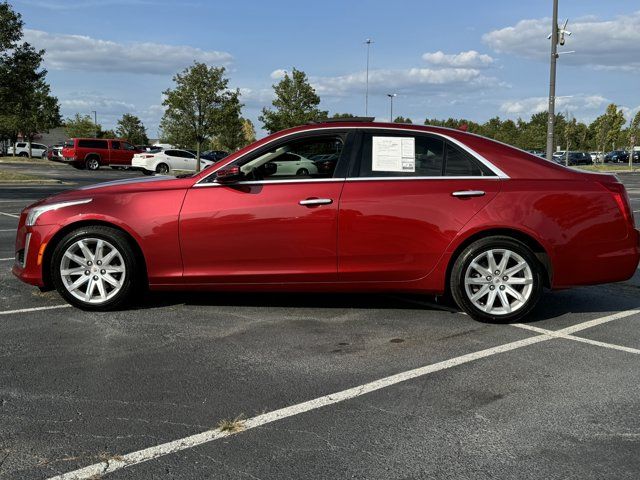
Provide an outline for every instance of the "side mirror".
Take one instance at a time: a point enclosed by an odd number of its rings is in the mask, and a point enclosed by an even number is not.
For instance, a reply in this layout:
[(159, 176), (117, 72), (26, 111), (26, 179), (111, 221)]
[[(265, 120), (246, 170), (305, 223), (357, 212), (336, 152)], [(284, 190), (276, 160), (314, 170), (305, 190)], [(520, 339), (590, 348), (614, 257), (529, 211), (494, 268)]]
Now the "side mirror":
[(216, 172), (216, 180), (218, 183), (225, 184), (233, 183), (238, 181), (244, 176), (239, 166), (232, 166), (232, 167), (221, 169)]

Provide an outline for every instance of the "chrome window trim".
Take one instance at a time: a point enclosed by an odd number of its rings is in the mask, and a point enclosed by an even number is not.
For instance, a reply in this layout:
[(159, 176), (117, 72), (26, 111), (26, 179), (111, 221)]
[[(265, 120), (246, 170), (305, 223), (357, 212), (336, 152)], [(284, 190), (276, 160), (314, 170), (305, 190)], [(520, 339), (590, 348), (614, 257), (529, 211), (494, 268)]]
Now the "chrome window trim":
[[(373, 177), (369, 178), (357, 177), (347, 177), (346, 180), (355, 180), (360, 181), (364, 180), (389, 179), (416, 179), (420, 180), (427, 179), (509, 179), (509, 176), (483, 156), (460, 141), (440, 132), (426, 131), (409, 129), (401, 127), (375, 126), (343, 126), (345, 127), (331, 126), (333, 127), (313, 128), (301, 131), (292, 132), (277, 138), (273, 141), (284, 139), (291, 136), (311, 132), (325, 132), (362, 129), (363, 130), (385, 130), (419, 134), (427, 134), (434, 135), (447, 140), (459, 147), (471, 155), (494, 173), (496, 177), (484, 176), (463, 177), (449, 176), (427, 177)], [(281, 180), (236, 182), (234, 185), (238, 185), (278, 183), (299, 183), (313, 181), (344, 181), (344, 178), (333, 179)], [(208, 175), (199, 180), (193, 187), (217, 185), (222, 185), (214, 182), (206, 182), (221, 166), (216, 168)], [(249, 155), (256, 150), (266, 145), (257, 146), (247, 152), (243, 155), (232, 162), (233, 163)]]

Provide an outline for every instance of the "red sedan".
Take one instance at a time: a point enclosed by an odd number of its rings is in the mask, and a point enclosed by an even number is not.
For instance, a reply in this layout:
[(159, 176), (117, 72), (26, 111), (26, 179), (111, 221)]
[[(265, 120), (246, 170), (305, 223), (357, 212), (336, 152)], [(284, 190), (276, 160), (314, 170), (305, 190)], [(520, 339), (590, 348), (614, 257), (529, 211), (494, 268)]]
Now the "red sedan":
[(506, 145), (458, 130), (394, 124), (349, 122), (309, 125), (280, 132), (244, 148), (207, 170), (186, 178), (156, 177), (111, 182), (73, 190), (36, 202), (21, 213), (17, 235), (14, 274), (24, 281), (42, 288), (55, 287), (66, 300), (82, 309), (118, 309), (141, 289), (168, 290), (363, 292), (408, 292), (441, 295), (449, 291), (459, 306), (477, 320), (514, 321), (523, 318), (534, 308), (545, 287), (552, 289), (625, 280), (634, 275), (640, 256), (640, 232), (636, 230), (626, 191), (615, 176), (581, 172), (560, 166)]

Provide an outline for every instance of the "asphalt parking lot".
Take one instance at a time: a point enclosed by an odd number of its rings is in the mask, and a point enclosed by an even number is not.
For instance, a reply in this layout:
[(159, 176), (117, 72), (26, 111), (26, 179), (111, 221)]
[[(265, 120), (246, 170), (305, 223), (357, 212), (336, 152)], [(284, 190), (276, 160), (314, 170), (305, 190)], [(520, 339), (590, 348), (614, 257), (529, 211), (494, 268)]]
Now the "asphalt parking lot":
[[(78, 478), (255, 479), (563, 478), (598, 479), (638, 478), (640, 463), (640, 271), (628, 282), (547, 293), (525, 325), (481, 324), (427, 297), (390, 295), (150, 294), (137, 309), (108, 313), (88, 313), (67, 306), (55, 292), (42, 293), (16, 280), (10, 273), (18, 211), (39, 198), (75, 186), (139, 174), (113, 171), (81, 172), (60, 166), (29, 168), (68, 183), (56, 186), (0, 185), (0, 479)], [(636, 219), (640, 224), (640, 173), (618, 175), (627, 187)], [(231, 431), (218, 428), (225, 419)]]

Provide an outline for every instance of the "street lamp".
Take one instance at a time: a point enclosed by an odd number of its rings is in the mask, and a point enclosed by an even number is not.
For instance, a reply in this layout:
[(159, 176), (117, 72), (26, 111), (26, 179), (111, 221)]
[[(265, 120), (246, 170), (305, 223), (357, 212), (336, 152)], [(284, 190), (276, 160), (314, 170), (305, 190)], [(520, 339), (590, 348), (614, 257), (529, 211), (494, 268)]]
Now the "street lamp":
[(369, 66), (370, 48), (370, 44), (374, 43), (372, 39), (368, 38), (364, 43), (365, 43), (367, 47), (366, 62), (366, 81), (365, 104), (365, 116), (368, 116), (368, 102), (369, 80)]
[(547, 134), (547, 143), (546, 154), (547, 160), (552, 161), (554, 140), (555, 104), (556, 70), (556, 63), (559, 55), (557, 51), (558, 44), (564, 45), (565, 41), (565, 35), (570, 36), (572, 33), (566, 30), (568, 19), (561, 29), (558, 25), (558, 0), (554, 0), (553, 4), (552, 27), (551, 33), (548, 37), (551, 41), (550, 72), (549, 100)]
[(390, 122), (393, 122), (393, 98), (397, 96), (396, 92), (391, 94), (387, 94), (387, 95), (390, 99)]
[(98, 131), (97, 122), (97, 113), (96, 111), (92, 111), (92, 112), (94, 115), (94, 138), (97, 138)]

